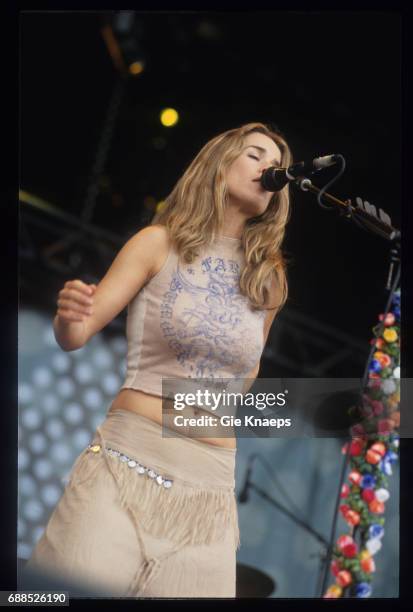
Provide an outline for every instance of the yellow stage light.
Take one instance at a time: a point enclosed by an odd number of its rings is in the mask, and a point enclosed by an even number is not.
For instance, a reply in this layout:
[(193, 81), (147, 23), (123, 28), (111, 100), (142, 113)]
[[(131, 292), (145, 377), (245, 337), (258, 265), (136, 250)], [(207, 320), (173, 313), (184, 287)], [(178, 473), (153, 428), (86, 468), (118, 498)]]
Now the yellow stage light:
[(173, 126), (178, 122), (179, 118), (178, 112), (175, 109), (171, 108), (167, 108), (162, 110), (160, 116), (160, 120), (163, 126), (167, 127), (171, 127)]
[(165, 207), (166, 203), (166, 202), (162, 200), (163, 201), (159, 201), (156, 206), (156, 213), (160, 212)]

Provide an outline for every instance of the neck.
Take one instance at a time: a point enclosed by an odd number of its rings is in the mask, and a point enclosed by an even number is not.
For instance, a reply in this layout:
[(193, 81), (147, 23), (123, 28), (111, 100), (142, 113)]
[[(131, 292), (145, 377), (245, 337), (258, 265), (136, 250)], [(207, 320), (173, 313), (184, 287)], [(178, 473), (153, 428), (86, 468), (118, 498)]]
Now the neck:
[(224, 219), (223, 228), (221, 235), (232, 238), (241, 239), (243, 234), (246, 218), (240, 215), (239, 211), (234, 210), (230, 207), (228, 207), (224, 214)]

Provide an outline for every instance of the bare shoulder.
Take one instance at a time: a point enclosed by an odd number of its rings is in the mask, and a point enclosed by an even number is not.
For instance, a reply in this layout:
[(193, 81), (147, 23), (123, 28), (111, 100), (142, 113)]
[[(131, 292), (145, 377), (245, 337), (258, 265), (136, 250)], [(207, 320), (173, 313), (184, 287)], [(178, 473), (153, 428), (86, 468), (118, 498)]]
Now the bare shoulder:
[(132, 240), (138, 241), (149, 246), (150, 244), (161, 247), (163, 246), (168, 247), (169, 245), (169, 233), (168, 229), (164, 226), (160, 225), (148, 225), (142, 229), (137, 232), (131, 239)]
[(171, 244), (171, 241), (168, 229), (162, 225), (155, 224), (147, 226), (136, 233), (131, 240), (133, 240), (150, 255), (151, 262), (149, 274), (149, 278), (155, 275), (162, 267), (168, 255)]

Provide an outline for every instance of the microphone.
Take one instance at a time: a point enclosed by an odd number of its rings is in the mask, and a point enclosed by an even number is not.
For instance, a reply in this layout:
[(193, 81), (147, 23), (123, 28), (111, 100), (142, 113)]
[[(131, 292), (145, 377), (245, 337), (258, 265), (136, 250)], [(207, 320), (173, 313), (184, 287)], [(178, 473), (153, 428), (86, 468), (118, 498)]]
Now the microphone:
[(250, 479), (252, 468), (252, 461), (254, 457), (254, 455), (253, 455), (249, 457), (248, 464), (243, 485), (243, 486), (238, 496), (238, 499), (239, 503), (244, 503), (248, 501), (249, 497), (249, 487)]
[(313, 174), (322, 169), (335, 164), (340, 158), (335, 154), (315, 158), (310, 161), (297, 162), (288, 168), (285, 168), (270, 167), (263, 171), (260, 181), (262, 186), (265, 190), (274, 192), (279, 191), (289, 182), (294, 180), (298, 177), (307, 174)]

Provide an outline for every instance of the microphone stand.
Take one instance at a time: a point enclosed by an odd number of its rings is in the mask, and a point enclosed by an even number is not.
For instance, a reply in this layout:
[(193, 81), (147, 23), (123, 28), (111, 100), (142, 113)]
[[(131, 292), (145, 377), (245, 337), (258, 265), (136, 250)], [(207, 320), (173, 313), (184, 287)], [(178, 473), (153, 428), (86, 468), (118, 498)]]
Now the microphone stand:
[(330, 544), (324, 537), (303, 520), (296, 516), (279, 502), (269, 495), (262, 489), (250, 481), (248, 485), (250, 489), (254, 490), (264, 499), (277, 508), (306, 531), (315, 537), (324, 547), (324, 552), (320, 554), (320, 568), (319, 572), (320, 576), (317, 585), (317, 592), (321, 581), (321, 577), (325, 560)]
[(246, 494), (249, 488), (255, 491), (265, 500), (274, 506), (301, 527), (316, 538), (324, 547), (324, 551), (320, 555), (320, 562), (319, 577), (317, 583), (317, 593), (322, 579), (323, 569), (324, 563), (331, 544), (323, 535), (318, 532), (305, 521), (294, 514), (279, 502), (250, 480), (250, 475), (254, 459), (261, 458), (258, 454), (254, 453), (249, 459), (245, 484), (242, 493), (243, 499), (239, 498), (240, 503), (247, 502)]
[[(338, 207), (338, 211), (347, 218), (351, 219), (355, 222), (359, 221), (363, 226), (372, 232), (389, 241), (401, 242), (401, 233), (400, 231), (359, 207), (356, 207), (351, 204), (351, 200), (344, 201), (324, 191), (322, 197)], [(293, 183), (303, 191), (309, 191), (318, 194), (322, 190), (312, 184), (311, 180), (306, 177), (298, 177)]]
[[(391, 243), (389, 271), (385, 288), (389, 293), (385, 307), (384, 318), (389, 311), (392, 303), (392, 299), (400, 280), (400, 253), (401, 231), (360, 207), (356, 207), (351, 204), (351, 200), (343, 201), (327, 192), (323, 192), (323, 197), (335, 206), (339, 207), (338, 212), (368, 231), (377, 235)], [(324, 571), (319, 598), (322, 598), (327, 585), (328, 572), (334, 547), (334, 543), (338, 510), (340, 502), (342, 485), (344, 481), (346, 469), (349, 461), (349, 451), (350, 445), (349, 443), (343, 460), (335, 506), (329, 542), (326, 548), (327, 553), (324, 562)], [(311, 180), (304, 176), (296, 178), (293, 182), (300, 190), (319, 194), (322, 190), (312, 184)], [(362, 383), (363, 390), (367, 384), (369, 367), (375, 348), (374, 343), (369, 352), (364, 372)], [(347, 597), (351, 597), (355, 594), (350, 587)], [(397, 262), (397, 267), (395, 275), (394, 270)], [(385, 328), (383, 321), (381, 327)]]

